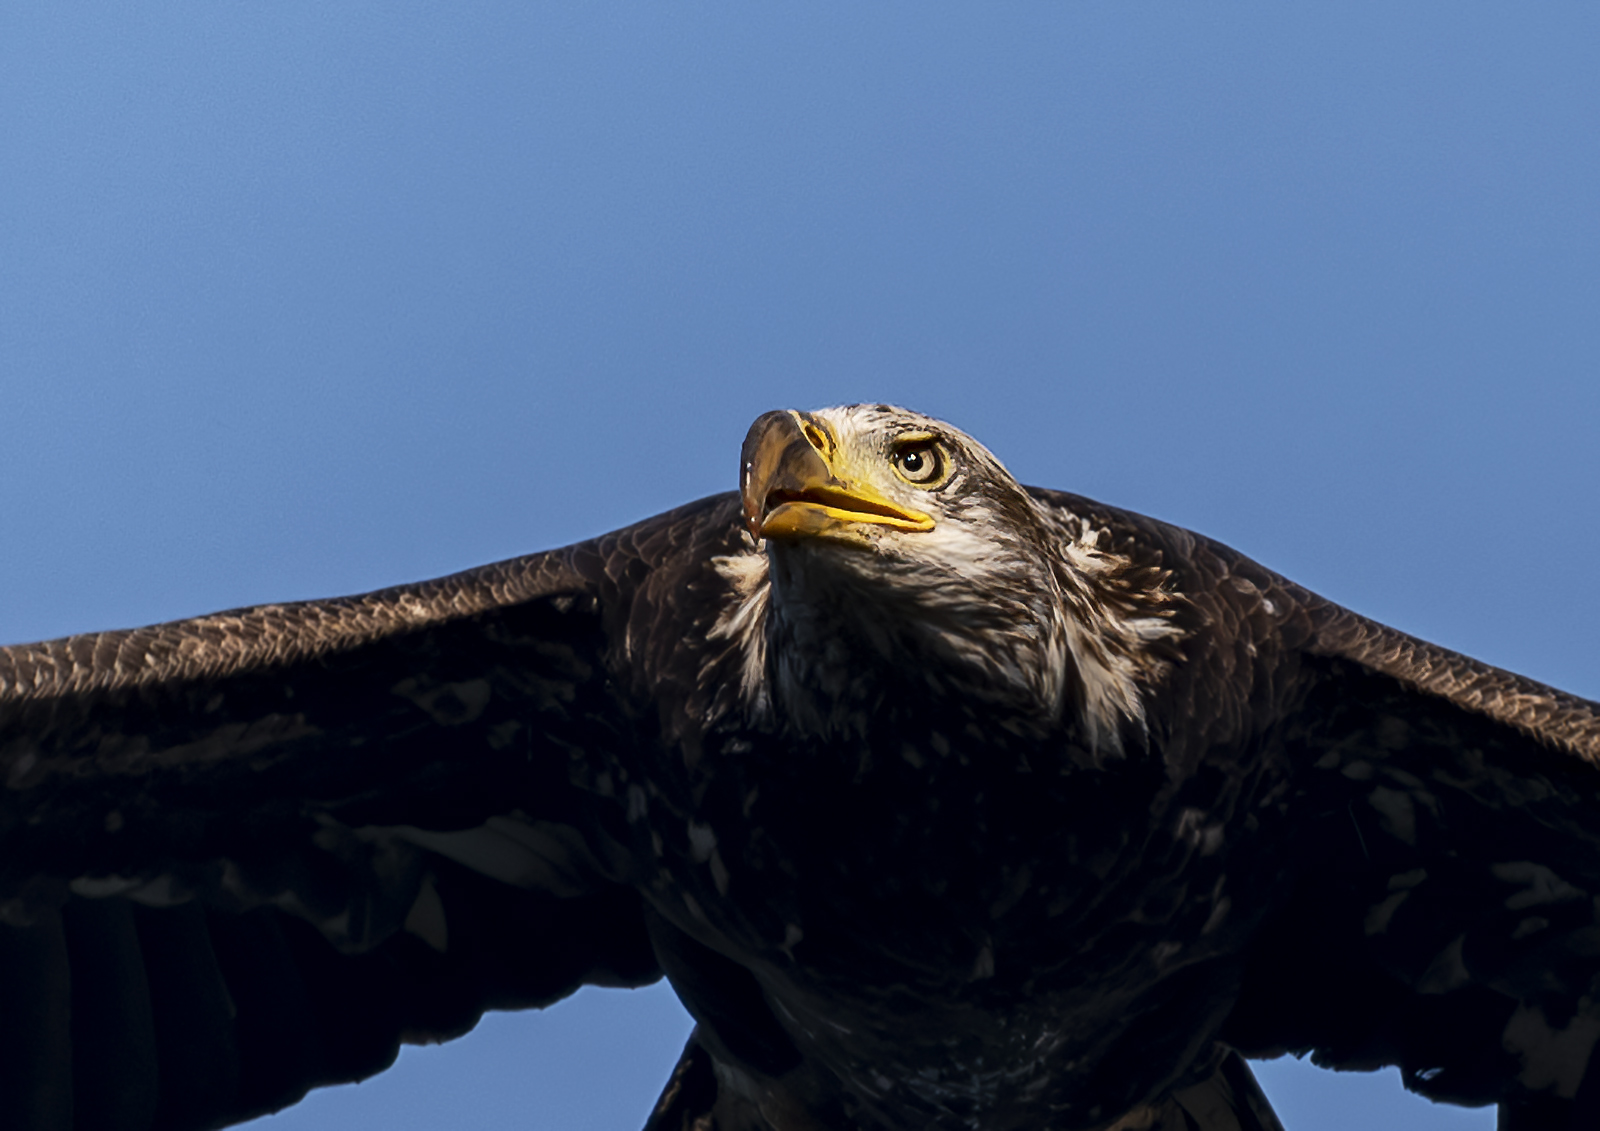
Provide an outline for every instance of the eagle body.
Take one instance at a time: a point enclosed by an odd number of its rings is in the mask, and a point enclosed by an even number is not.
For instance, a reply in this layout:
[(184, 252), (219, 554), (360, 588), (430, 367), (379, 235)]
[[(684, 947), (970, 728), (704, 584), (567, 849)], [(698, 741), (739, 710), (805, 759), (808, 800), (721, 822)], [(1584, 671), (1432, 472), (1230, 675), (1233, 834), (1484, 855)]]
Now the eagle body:
[(1239, 1057), (1296, 1051), (1338, 1068), (1399, 1065), (1409, 1086), (1441, 1100), (1499, 1104), (1508, 1128), (1579, 1128), (1600, 1120), (1600, 1070), (1590, 1071), (1600, 1001), (1600, 707), (1374, 625), (1201, 536), (1069, 494), (1021, 487), (981, 445), (941, 422), (886, 405), (764, 415), (743, 446), (740, 488), (572, 547), (361, 597), (271, 606), (0, 651), (0, 1125), (43, 1131), (212, 1127), (285, 1105), (313, 1086), (377, 1072), (404, 1042), (463, 1033), (485, 1009), (545, 1005), (579, 986), (670, 979), (698, 1026), (648, 1125), (673, 1131), (1035, 1127), (1266, 1131), (1279, 1125)]
[[(1206, 1058), (1238, 974), (1225, 970), (1282, 877), (1267, 853), (1243, 865), (1263, 827), (1243, 803), (1284, 788), (1284, 766), (1267, 759), (1238, 760), (1238, 734), (1217, 735), (1214, 746), (1232, 740), (1215, 775), (1186, 774), (1176, 790), (1161, 757), (1204, 760), (1179, 741), (1128, 732), (1127, 748), (1100, 749), (1076, 712), (1051, 710), (1022, 680), (964, 670), (945, 642), (906, 638), (907, 612), (872, 608), (879, 595), (845, 577), (814, 576), (829, 563), (776, 563), (773, 578), (759, 578), (765, 555), (740, 534), (730, 500), (715, 501), (730, 542), (687, 552), (677, 591), (713, 594), (712, 609), (802, 600), (769, 592), (786, 581), (822, 607), (766, 621), (766, 640), (733, 640), (713, 627), (695, 664), (733, 683), (755, 649), (766, 654), (763, 676), (729, 706), (684, 712), (662, 729), (675, 736), (649, 764), (607, 766), (608, 781), (647, 784), (616, 803), (644, 829), (660, 870), (644, 880), (653, 910), (698, 945), (754, 974), (786, 1032), (769, 1043), (795, 1047), (758, 1066), (771, 1077), (814, 1063), (848, 1090), (838, 1114), (880, 1126), (1036, 1126), (1042, 1112), (1063, 1126), (1093, 1126), (1216, 1066)], [(1165, 832), (1159, 853), (1116, 816), (1147, 812)], [(818, 692), (796, 710), (784, 680)], [(697, 1017), (719, 1027), (688, 989), (684, 998)], [(643, 698), (668, 702), (671, 693), (656, 685)], [(1194, 699), (1202, 691), (1173, 682), (1173, 693)], [(816, 730), (795, 734), (797, 714)]]

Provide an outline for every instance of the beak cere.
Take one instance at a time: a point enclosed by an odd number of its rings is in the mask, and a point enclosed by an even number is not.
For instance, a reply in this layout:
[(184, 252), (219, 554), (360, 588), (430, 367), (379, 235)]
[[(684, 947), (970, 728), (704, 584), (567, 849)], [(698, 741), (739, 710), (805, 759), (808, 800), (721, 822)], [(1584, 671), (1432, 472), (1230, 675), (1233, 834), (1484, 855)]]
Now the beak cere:
[(752, 424), (741, 452), (741, 494), (746, 525), (755, 538), (789, 539), (848, 534), (850, 528), (862, 524), (882, 525), (905, 531), (930, 531), (935, 524), (931, 515), (904, 507), (863, 482), (837, 475), (838, 446), (829, 427), (816, 416), (789, 410), (765, 413)]

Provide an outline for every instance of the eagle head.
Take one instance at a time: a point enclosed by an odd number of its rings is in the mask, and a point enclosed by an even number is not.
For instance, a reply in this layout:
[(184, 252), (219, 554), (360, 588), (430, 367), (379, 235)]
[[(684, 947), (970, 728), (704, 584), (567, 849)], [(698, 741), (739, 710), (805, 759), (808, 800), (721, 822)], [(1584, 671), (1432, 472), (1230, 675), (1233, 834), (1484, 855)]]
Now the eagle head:
[(789, 410), (766, 413), (753, 424), (742, 450), (741, 492), (745, 522), (767, 560), (769, 584), (764, 644), (772, 700), (792, 726), (824, 735), (863, 730), (871, 719), (930, 703), (959, 701), (1003, 713), (1028, 729), (1053, 726), (1060, 715), (1071, 662), (1068, 615), (1044, 517), (1031, 496), (980, 443), (943, 422), (898, 407), (856, 404), (806, 413)]
[(978, 441), (940, 420), (882, 404), (768, 412), (752, 424), (741, 453), (741, 502), (752, 550), (732, 567), (742, 599), (716, 635), (744, 642), (741, 685), (748, 701), (775, 711), (783, 725), (824, 738), (864, 733), (875, 720), (894, 725), (927, 710), (966, 710), (1013, 732), (1037, 734), (1068, 722), (1088, 749), (1116, 755), (1129, 734), (1145, 736), (1145, 696), (1178, 655), (1183, 632), (1174, 616), (1182, 602), (1159, 562), (1135, 562), (1118, 554), (1112, 532), (1030, 492)]

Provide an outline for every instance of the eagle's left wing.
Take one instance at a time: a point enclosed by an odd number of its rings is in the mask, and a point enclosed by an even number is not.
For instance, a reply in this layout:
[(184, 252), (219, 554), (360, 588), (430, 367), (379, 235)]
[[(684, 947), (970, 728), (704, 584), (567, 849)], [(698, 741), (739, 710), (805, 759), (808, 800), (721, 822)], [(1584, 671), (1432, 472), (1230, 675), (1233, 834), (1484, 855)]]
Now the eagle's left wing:
[(398, 1042), (442, 1040), (470, 1029), (484, 1009), (544, 1005), (587, 983), (638, 985), (660, 976), (618, 838), (606, 830), (620, 806), (595, 802), (611, 789), (592, 753), (634, 741), (640, 712), (612, 668), (641, 586), (664, 586), (695, 540), (729, 525), (716, 505), (691, 507), (583, 545), (359, 597), (252, 608), (130, 631), (93, 634), (0, 651), (0, 1126), (28, 1131), (213, 1127), (286, 1105), (315, 1085), (365, 1077), (393, 1060)]
[(1498, 1104), (1506, 1131), (1575, 1131), (1600, 1126), (1600, 769), (1600, 705), (1408, 636), (1339, 607), (1200, 535), (1068, 494), (1034, 490), (1068, 534), (1120, 567), (1111, 575), (1162, 586), (1174, 597), (1181, 655), (1152, 687), (1148, 725), (1167, 758), (1173, 794), (1189, 806), (1172, 827), (1213, 870), (1186, 891), (1197, 918), (1211, 914), (1196, 946), (1236, 933), (1219, 968), (1242, 970), (1242, 988), (1221, 1035), (1247, 1056), (1311, 1053), (1318, 1064), (1355, 1070), (1398, 1065), (1406, 1086), (1432, 1098), (1463, 1104)]
[(1600, 794), (1600, 705), (1408, 636), (1321, 599), (1212, 544), (1200, 551), (1223, 563), (1239, 625), (1260, 624), (1269, 606), (1272, 632), (1242, 642), (1283, 651), (1278, 670), (1294, 672), (1300, 695), (1276, 731), (1287, 769), (1286, 789), (1262, 803), (1288, 822), (1293, 885), (1250, 949), (1244, 990), (1228, 1035), (1245, 1052), (1309, 1051), (1326, 1067), (1365, 1069), (1397, 1064), (1407, 1088), (1450, 1103), (1497, 1104), (1506, 1131), (1555, 1131), (1600, 1126)]

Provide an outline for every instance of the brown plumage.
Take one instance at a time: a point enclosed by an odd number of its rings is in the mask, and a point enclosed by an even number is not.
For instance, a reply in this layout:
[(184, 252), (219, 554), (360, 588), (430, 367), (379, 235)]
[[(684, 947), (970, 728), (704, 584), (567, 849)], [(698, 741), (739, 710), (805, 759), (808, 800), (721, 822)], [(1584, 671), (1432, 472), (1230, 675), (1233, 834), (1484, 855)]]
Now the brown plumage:
[(360, 597), (277, 605), (0, 651), (0, 1125), (37, 1130), (211, 1127), (285, 1105), (313, 1086), (377, 1072), (401, 1043), (463, 1033), (484, 1009), (545, 1005), (584, 983), (636, 986), (666, 973), (699, 1024), (650, 1124), (658, 1128), (1152, 1127), (1204, 1131), (1276, 1127), (1240, 1056), (1306, 1051), (1339, 1068), (1399, 1064), (1410, 1087), (1441, 1100), (1501, 1104), (1506, 1127), (1577, 1128), (1600, 1122), (1600, 1072), (1588, 1070), (1600, 1018), (1590, 990), (1600, 967), (1600, 707), (1372, 624), (1198, 535), (1067, 494), (1020, 488), (982, 447), (948, 426), (886, 405), (763, 416), (745, 445), (740, 495), (717, 496), (580, 545)]

